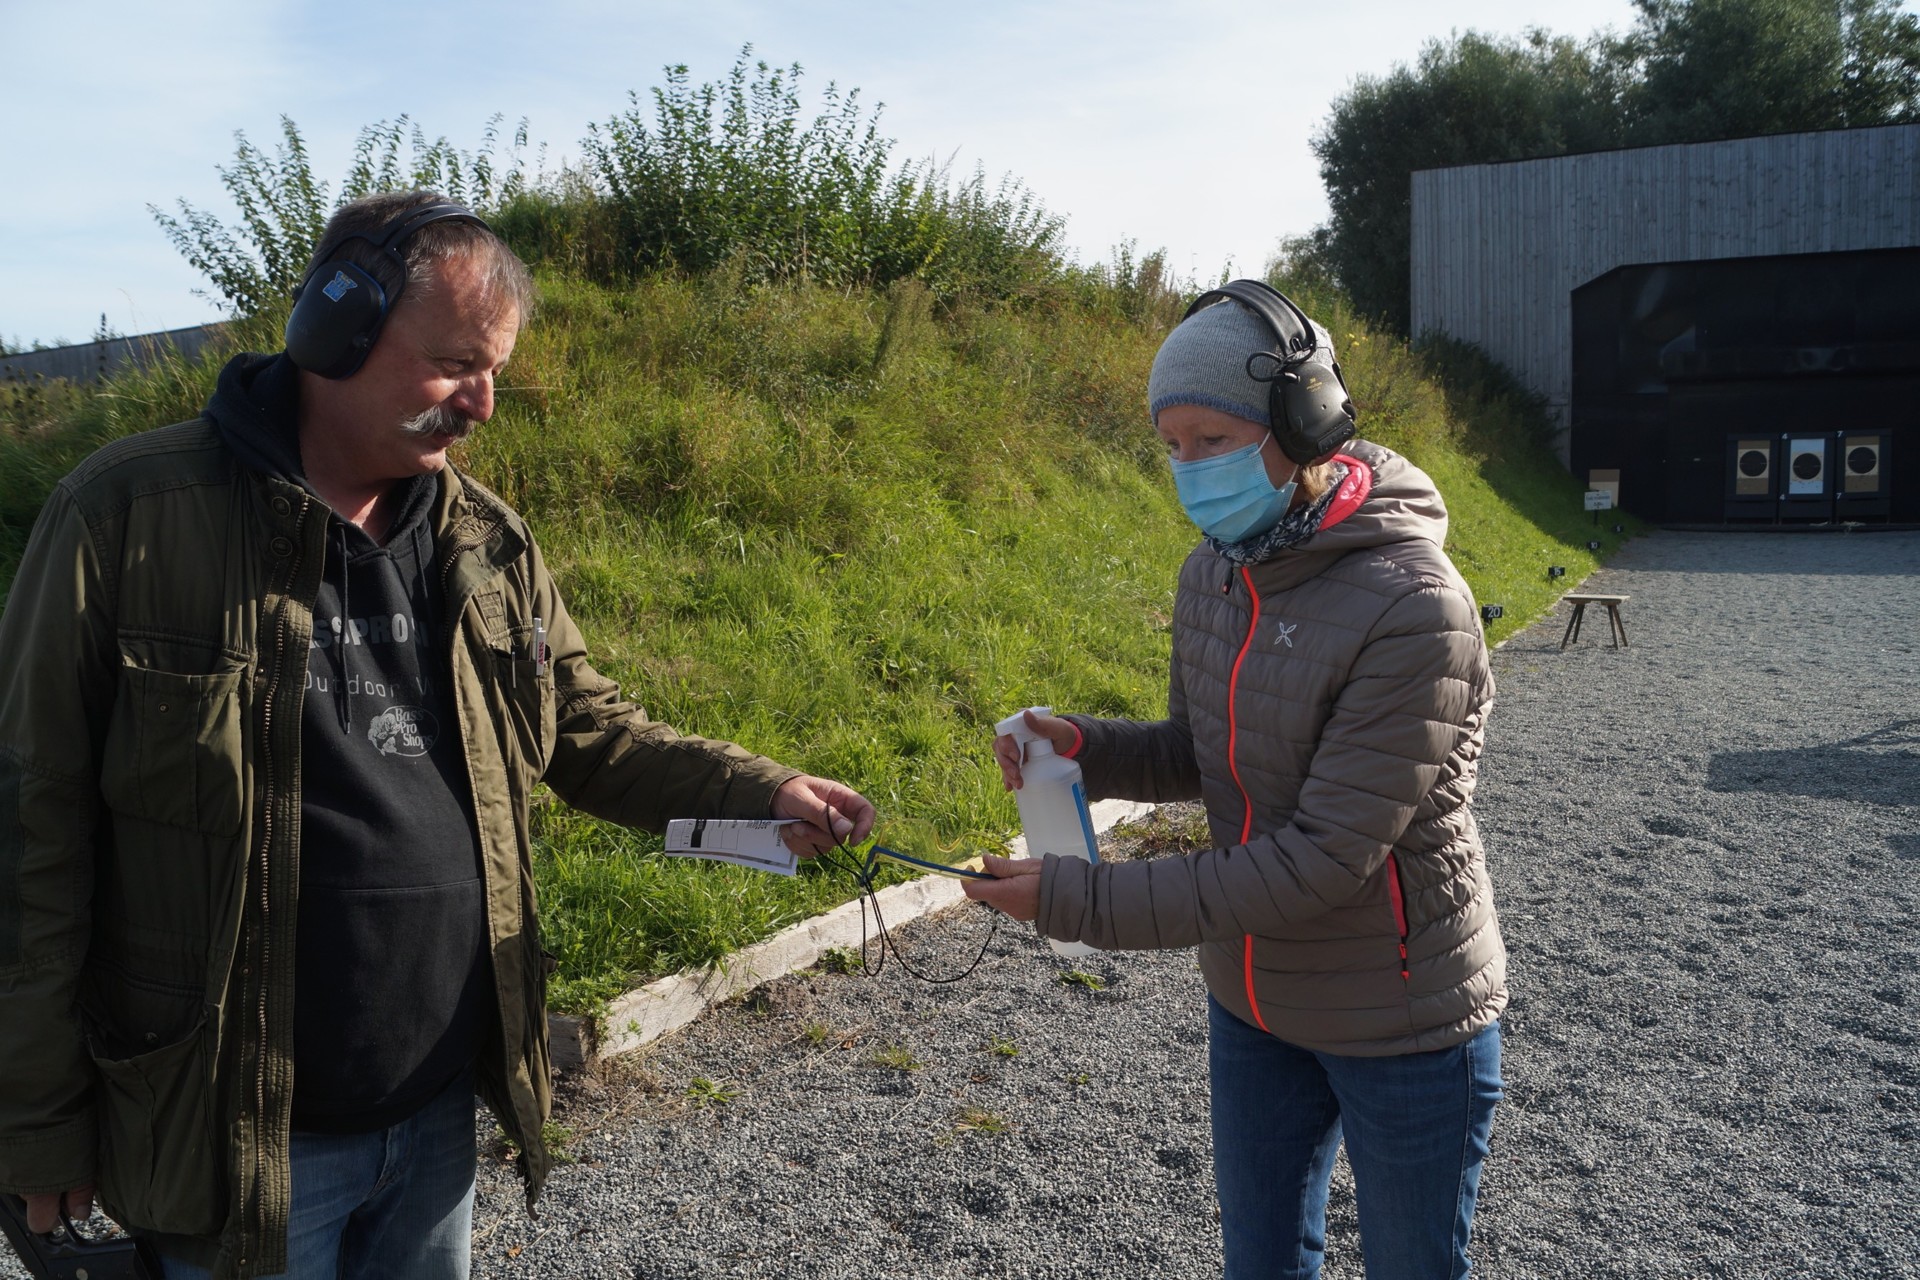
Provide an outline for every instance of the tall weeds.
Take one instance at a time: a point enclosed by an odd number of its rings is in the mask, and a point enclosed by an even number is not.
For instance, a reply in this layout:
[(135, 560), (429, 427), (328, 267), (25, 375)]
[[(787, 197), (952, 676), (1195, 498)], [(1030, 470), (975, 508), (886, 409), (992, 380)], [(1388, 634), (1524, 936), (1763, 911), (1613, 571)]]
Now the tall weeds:
[(592, 171), (612, 211), (630, 272), (670, 268), (698, 274), (732, 262), (748, 281), (803, 279), (838, 285), (882, 285), (899, 278), (920, 278), (943, 294), (977, 291), (1003, 297), (1058, 273), (1061, 222), (1015, 179), (990, 187), (982, 170), (956, 185), (945, 167), (929, 160), (893, 168), (891, 141), (879, 133), (879, 111), (863, 113), (857, 92), (826, 85), (822, 110), (808, 122), (800, 97), (801, 67), (773, 68), (764, 61), (750, 63), (747, 49), (722, 83), (693, 84), (685, 65), (667, 68), (665, 84), (650, 91), (650, 110), (636, 92), (629, 110), (593, 127), (584, 145)]
[[(281, 117), (281, 139), (270, 156), (237, 130), (234, 162), (217, 170), (240, 218), (233, 228), (212, 213), (177, 200), (178, 218), (148, 204), (148, 211), (182, 256), (206, 277), (212, 291), (196, 290), (201, 296), (216, 297), (234, 317), (255, 316), (284, 306), (307, 266), (324, 225), (337, 206), (376, 192), (423, 188), (436, 190), (482, 213), (531, 196), (539, 184), (527, 178), (521, 153), (527, 142), (527, 123), (523, 118), (512, 136), (508, 153), (499, 159), (501, 115), (488, 120), (478, 151), (463, 152), (443, 136), (430, 141), (422, 128), (405, 117), (364, 126), (357, 140), (354, 159), (335, 198), (328, 183), (315, 177), (305, 139), (293, 119)], [(410, 144), (411, 155), (403, 159), (403, 143)]]
[(863, 111), (857, 92), (826, 85), (820, 110), (809, 119), (800, 91), (802, 68), (751, 61), (748, 47), (722, 81), (695, 85), (685, 65), (667, 67), (663, 85), (631, 96), (629, 109), (590, 127), (581, 167), (528, 171), (526, 119), (506, 134), (501, 115), (488, 120), (477, 149), (466, 151), (402, 116), (363, 127), (348, 171), (336, 188), (315, 175), (304, 136), (289, 117), (271, 154), (237, 132), (234, 160), (218, 172), (238, 215), (234, 224), (181, 200), (175, 214), (147, 206), (165, 235), (206, 278), (210, 292), (235, 316), (257, 315), (282, 303), (298, 282), (326, 220), (338, 205), (377, 192), (425, 187), (467, 204), (489, 219), (523, 258), (606, 283), (628, 281), (662, 269), (696, 276), (723, 269), (744, 284), (805, 280), (843, 287), (919, 279), (941, 297), (1029, 298), (1058, 284), (1068, 270), (1059, 248), (1063, 221), (1012, 176), (990, 184), (982, 168), (959, 180), (933, 159), (896, 165), (875, 111)]

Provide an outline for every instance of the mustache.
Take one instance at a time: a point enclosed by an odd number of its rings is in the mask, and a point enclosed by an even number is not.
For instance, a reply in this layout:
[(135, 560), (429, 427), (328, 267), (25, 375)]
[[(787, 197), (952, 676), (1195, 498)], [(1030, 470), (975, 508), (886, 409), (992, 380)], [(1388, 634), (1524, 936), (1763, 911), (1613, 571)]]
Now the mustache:
[(436, 435), (445, 435), (457, 440), (464, 440), (478, 425), (475, 420), (445, 405), (437, 405), (401, 424), (400, 431), (404, 434), (417, 437)]

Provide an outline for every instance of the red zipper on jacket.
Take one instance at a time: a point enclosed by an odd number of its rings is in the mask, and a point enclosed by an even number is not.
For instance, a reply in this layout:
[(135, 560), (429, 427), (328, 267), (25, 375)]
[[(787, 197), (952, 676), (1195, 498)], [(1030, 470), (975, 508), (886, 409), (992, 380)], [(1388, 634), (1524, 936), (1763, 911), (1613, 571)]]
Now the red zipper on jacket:
[(1389, 892), (1399, 939), (1400, 974), (1404, 982), (1410, 982), (1407, 947), (1408, 929), (1401, 883), (1396, 859), (1390, 851), (1386, 859)]
[[(1243, 820), (1239, 843), (1244, 844), (1250, 839), (1253, 819), (1251, 800), (1238, 772), (1237, 763), (1237, 723), (1236, 700), (1238, 678), (1245, 658), (1252, 646), (1260, 615), (1260, 601), (1248, 567), (1242, 566), (1240, 572), (1249, 594), (1250, 616), (1247, 631), (1230, 673), (1227, 701), (1228, 729), (1228, 759), (1229, 771), (1243, 799)], [(1243, 940), (1243, 973), (1247, 1000), (1256, 1025), (1263, 1031), (1269, 1031), (1260, 1013), (1255, 992), (1254, 965), (1254, 937), (1249, 933)]]

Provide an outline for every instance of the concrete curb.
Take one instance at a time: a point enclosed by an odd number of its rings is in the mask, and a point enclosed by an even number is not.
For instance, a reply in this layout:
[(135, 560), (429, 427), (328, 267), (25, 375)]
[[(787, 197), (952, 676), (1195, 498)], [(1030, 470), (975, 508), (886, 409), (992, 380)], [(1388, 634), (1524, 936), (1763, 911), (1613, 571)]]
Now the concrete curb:
[[(771, 980), (814, 965), (825, 952), (836, 947), (857, 947), (861, 941), (862, 901), (858, 898), (733, 954), (712, 967), (669, 975), (612, 1000), (603, 1021), (604, 1032), (596, 1037), (592, 1020), (568, 1015), (548, 1015), (553, 1066), (561, 1071), (636, 1050), (694, 1021), (708, 1006), (741, 995)], [(889, 929), (965, 900), (959, 879), (931, 874), (882, 890), (877, 896)], [(1089, 806), (1096, 834), (1153, 812), (1154, 804), (1106, 799)], [(1010, 856), (1025, 856), (1025, 840), (1017, 837), (1009, 846)]]

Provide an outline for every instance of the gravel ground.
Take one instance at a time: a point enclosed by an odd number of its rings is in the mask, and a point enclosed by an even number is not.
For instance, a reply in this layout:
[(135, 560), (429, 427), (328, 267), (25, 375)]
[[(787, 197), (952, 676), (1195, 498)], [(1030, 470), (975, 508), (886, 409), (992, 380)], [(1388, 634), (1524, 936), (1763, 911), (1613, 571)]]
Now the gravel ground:
[[(1633, 542), (1584, 589), (1625, 593), (1631, 649), (1609, 649), (1603, 617), (1562, 653), (1563, 608), (1496, 651), (1500, 694), (1477, 804), (1513, 960), (1503, 1103), (1476, 1224), (1477, 1273), (1490, 1277), (1920, 1277), (1920, 1049), (1914, 879), (1920, 871), (1920, 703), (1913, 646), (1920, 613), (1920, 534), (1663, 534)], [(573, 1133), (536, 1223), (526, 1217), (507, 1166), (488, 1160), (476, 1217), (477, 1277), (1215, 1277), (1220, 1267), (1209, 1161), (1202, 992), (1192, 953), (1121, 954), (1080, 962), (1085, 985), (1023, 927), (1006, 927), (970, 979), (929, 987), (892, 965), (878, 978), (813, 971), (771, 984), (597, 1079), (570, 1083), (559, 1119)], [(960, 968), (985, 936), (984, 910), (968, 906), (907, 928), (902, 943), (923, 967)], [(1350, 1184), (1341, 1169), (1333, 1206), (1328, 1277), (1360, 1276)]]
[[(1476, 1274), (1492, 1277), (1920, 1277), (1920, 961), (1914, 880), (1920, 872), (1920, 703), (1913, 646), (1920, 617), (1920, 534), (1660, 534), (1633, 542), (1584, 589), (1625, 593), (1631, 649), (1610, 650), (1603, 616), (1562, 653), (1563, 609), (1495, 652), (1500, 691), (1477, 803), (1513, 963), (1502, 1104), (1476, 1222)], [(930, 987), (890, 963), (879, 978), (815, 970), (779, 981), (596, 1075), (569, 1077), (556, 1115), (568, 1157), (531, 1221), (486, 1117), (475, 1238), (476, 1277), (1214, 1277), (1220, 1268), (1210, 1169), (1202, 989), (1191, 952), (1058, 960), (1023, 926), (1004, 926), (971, 978)], [(963, 969), (987, 934), (985, 909), (964, 906), (901, 930), (902, 946), (922, 969)], [(1327, 1277), (1360, 1277), (1351, 1183), (1336, 1173)], [(1166, 849), (1193, 829), (1191, 812), (1167, 812), (1111, 842), (1120, 856)]]

